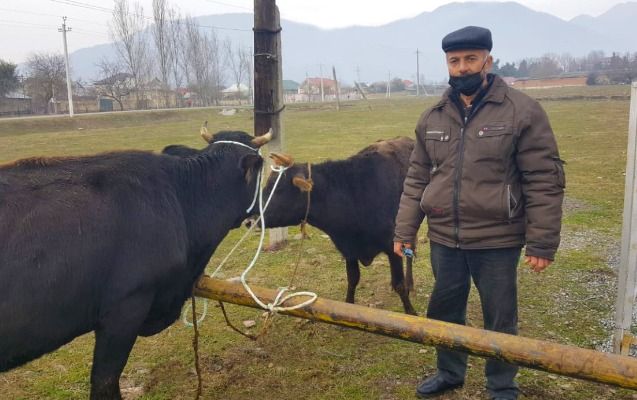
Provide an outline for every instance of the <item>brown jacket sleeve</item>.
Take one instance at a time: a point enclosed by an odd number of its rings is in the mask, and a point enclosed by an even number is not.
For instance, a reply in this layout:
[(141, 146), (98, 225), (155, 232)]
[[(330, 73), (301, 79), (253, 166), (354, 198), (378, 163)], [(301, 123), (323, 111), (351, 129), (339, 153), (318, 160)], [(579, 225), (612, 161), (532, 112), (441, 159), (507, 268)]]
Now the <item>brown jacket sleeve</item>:
[(517, 145), (516, 163), (521, 174), (522, 191), (525, 199), (526, 209), (526, 255), (540, 257), (552, 260), (559, 245), (560, 237), (562, 210), (565, 182), (562, 162), (559, 156), (556, 141), (547, 116), (539, 104), (535, 100), (530, 107), (528, 117), (522, 124)]
[(429, 113), (423, 113), (416, 128), (416, 141), (414, 149), (410, 157), (410, 165), (403, 186), (403, 192), (401, 196), (398, 212), (396, 218), (395, 234), (394, 241), (410, 243), (415, 246), (417, 232), (425, 216), (424, 212), (420, 209), (420, 203), (423, 192), (430, 179), (431, 161), (426, 151), (424, 142), (425, 122)]

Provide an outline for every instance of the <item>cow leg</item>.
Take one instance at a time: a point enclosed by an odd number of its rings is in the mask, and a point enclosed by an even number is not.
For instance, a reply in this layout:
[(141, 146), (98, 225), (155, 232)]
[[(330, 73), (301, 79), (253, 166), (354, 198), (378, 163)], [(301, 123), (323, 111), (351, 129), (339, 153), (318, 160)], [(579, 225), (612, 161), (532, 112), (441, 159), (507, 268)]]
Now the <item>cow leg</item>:
[(358, 264), (358, 260), (354, 258), (355, 259), (346, 259), (346, 265), (348, 284), (347, 294), (346, 298), (346, 302), (354, 304), (355, 300), (355, 291), (360, 279), (360, 269)]
[(392, 287), (398, 294), (403, 304), (404, 309), (406, 314), (417, 315), (417, 314), (409, 298), (409, 289), (406, 284), (403, 268), (402, 258), (398, 257), (394, 252), (388, 251), (386, 253), (389, 259), (391, 275), (391, 283)]
[(91, 400), (104, 400), (121, 399), (119, 384), (119, 379), (128, 359), (131, 350), (135, 342), (140, 328), (147, 314), (152, 302), (152, 296), (137, 296), (126, 299), (113, 307), (101, 318), (95, 332), (96, 338), (91, 376)]

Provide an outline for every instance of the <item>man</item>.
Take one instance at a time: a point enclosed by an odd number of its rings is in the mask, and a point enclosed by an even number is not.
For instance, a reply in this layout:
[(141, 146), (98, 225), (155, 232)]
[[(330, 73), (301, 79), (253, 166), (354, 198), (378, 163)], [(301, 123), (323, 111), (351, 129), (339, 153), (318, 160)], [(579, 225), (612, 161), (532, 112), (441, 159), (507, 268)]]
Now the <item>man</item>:
[[(422, 114), (416, 129), (416, 146), (412, 154), (396, 220), (394, 250), (398, 255), (406, 248), (414, 248), (418, 229), (425, 216), (428, 220), (432, 267), (435, 281), (427, 312), (428, 318), (461, 324), (465, 323), (467, 300), (472, 278), (480, 295), (485, 329), (512, 334), (517, 334), (517, 299), (516, 270), (522, 246), (526, 244), (525, 261), (534, 271), (540, 272), (550, 265), (559, 246), (564, 182), (564, 174), (555, 139), (546, 114), (538, 103), (524, 94), (507, 86), (500, 77), (488, 73), (493, 66), (491, 32), (485, 28), (469, 26), (448, 34), (442, 42), (450, 77), (450, 88), (439, 103)], [(467, 362), (467, 354), (438, 348), (437, 353), (437, 373), (421, 382), (416, 393), (420, 398), (433, 397), (463, 385)], [(515, 399), (519, 395), (516, 382), (517, 366), (490, 359), (486, 363), (487, 388), (492, 399)]]

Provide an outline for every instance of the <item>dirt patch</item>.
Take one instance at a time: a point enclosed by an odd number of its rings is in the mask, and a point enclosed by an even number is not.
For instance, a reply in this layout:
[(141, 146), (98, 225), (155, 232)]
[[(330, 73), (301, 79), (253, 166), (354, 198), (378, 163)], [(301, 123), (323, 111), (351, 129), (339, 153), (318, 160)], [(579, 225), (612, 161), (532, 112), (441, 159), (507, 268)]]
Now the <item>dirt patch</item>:
[(566, 195), (563, 202), (563, 212), (565, 216), (571, 215), (580, 212), (584, 212), (595, 211), (596, 207), (585, 202), (577, 199), (572, 198)]

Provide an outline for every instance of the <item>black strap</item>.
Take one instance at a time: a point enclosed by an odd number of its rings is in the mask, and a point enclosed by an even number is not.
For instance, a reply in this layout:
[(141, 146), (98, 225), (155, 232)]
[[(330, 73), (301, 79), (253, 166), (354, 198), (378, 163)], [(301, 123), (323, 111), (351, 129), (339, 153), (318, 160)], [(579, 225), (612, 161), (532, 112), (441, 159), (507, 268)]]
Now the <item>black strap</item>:
[(255, 114), (266, 115), (274, 115), (278, 114), (284, 110), (286, 106), (284, 104), (282, 107), (277, 110), (273, 111), (268, 111), (260, 110), (256, 109), (254, 110)]
[(253, 28), (253, 31), (256, 33), (263, 33), (276, 34), (281, 32), (283, 28), (279, 27), (278, 29), (274, 30), (259, 28)]

